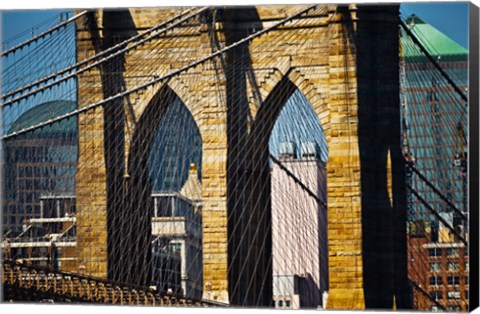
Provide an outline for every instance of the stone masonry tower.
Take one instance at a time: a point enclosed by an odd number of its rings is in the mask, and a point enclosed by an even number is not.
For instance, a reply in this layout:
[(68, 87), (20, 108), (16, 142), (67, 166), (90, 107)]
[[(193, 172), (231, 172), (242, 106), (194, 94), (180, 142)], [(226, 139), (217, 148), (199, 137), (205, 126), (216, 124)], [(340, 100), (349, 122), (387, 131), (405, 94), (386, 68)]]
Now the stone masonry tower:
[[(391, 308), (395, 297), (397, 308), (408, 308), (406, 267), (404, 174), (400, 148), (398, 54), (398, 5), (380, 6), (320, 6), (307, 12), (298, 22), (288, 23), (214, 59), (139, 92), (82, 113), (79, 117), (79, 164), (76, 176), (78, 255), (86, 274), (142, 285), (148, 284), (149, 241), (150, 237), (148, 157), (153, 134), (168, 106), (179, 98), (192, 114), (202, 136), (202, 200), (204, 297), (235, 305), (272, 306), (271, 276), (270, 181), (268, 154), (268, 139), (280, 111), (292, 92), (300, 90), (310, 102), (325, 131), (329, 152), (326, 168), (327, 181), (329, 294), (327, 308), (338, 309)], [(212, 8), (167, 33), (82, 74), (78, 79), (78, 103), (80, 108), (176, 70), (296, 12), (306, 6), (297, 5), (232, 8)], [(77, 26), (77, 60), (82, 61), (183, 12), (186, 8), (133, 9), (91, 11)]]

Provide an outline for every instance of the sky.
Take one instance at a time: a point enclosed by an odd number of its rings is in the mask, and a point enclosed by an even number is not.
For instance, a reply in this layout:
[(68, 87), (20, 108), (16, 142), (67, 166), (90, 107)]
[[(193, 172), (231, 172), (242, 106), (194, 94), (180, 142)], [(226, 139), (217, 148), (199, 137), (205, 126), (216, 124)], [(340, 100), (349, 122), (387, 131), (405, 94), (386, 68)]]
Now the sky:
[(401, 5), (401, 10), (402, 16), (408, 17), (410, 14), (414, 13), (422, 19), (436, 28), (465, 48), (468, 48), (468, 8), (469, 6), (467, 2), (447, 2), (445, 3), (405, 3)]
[[(1, 27), (2, 33), (2, 42), (10, 39), (15, 36), (24, 32), (24, 31), (28, 31), (27, 35), (31, 36), (31, 32), (32, 28), (45, 21), (50, 22), (44, 26), (53, 23), (56, 18), (58, 20), (60, 13), (67, 11), (63, 10), (23, 10), (15, 11), (9, 10), (2, 12), (2, 23)], [(23, 36), (17, 40), (13, 44), (22, 42), (28, 39), (30, 37)], [(42, 30), (46, 30), (44, 28), (40, 29), (35, 29), (33, 33), (38, 34)], [(6, 47), (11, 47), (11, 43)]]

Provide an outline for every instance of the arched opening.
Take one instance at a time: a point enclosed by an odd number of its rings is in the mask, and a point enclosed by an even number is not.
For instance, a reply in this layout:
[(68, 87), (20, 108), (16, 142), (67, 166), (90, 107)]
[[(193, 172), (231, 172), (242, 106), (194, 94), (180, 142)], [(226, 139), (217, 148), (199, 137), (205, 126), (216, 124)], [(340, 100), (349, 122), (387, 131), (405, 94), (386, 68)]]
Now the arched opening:
[[(321, 169), (327, 158), (326, 142), (316, 114), (305, 97), (288, 78), (284, 77), (276, 86), (261, 106), (252, 125), (243, 150), (243, 167), (236, 171), (242, 174), (239, 182), (235, 182), (236, 187), (241, 187), (241, 191), (229, 192), (229, 217), (228, 221), (229, 239), (229, 276), (231, 285), (229, 289), (230, 296), (237, 304), (272, 304), (274, 293), (281, 293), (275, 289), (289, 286), (285, 280), (292, 280), (292, 290), (294, 285), (293, 280), (302, 281), (309, 301), (301, 304), (305, 306), (321, 305), (320, 285), (326, 289), (326, 281), (321, 284), (319, 265), (326, 266), (327, 256), (320, 262), (320, 255), (310, 251), (306, 256), (297, 248), (290, 250), (287, 254), (299, 253), (298, 259), (312, 259), (312, 269), (317, 267), (318, 275), (306, 274), (308, 267), (301, 269), (304, 280), (291, 278), (287, 279), (276, 276), (281, 272), (274, 273), (273, 265), (277, 266), (274, 253), (277, 249), (278, 260), (286, 259), (284, 265), (294, 263), (292, 256), (280, 256), (282, 243), (272, 243), (272, 236), (279, 236), (279, 229), (274, 224), (280, 217), (272, 217), (279, 212), (273, 210), (273, 206), (280, 204), (272, 196), (282, 197), (292, 202), (298, 195), (287, 195), (294, 190), (290, 190), (279, 181), (284, 179), (296, 189), (299, 181), (301, 190), (308, 195), (306, 190), (321, 188), (302, 184), (301, 175), (277, 158), (280, 151), (282, 138), (300, 142), (301, 146), (318, 148), (318, 157), (314, 151), (305, 153), (306, 162), (317, 167), (317, 175), (321, 175)], [(313, 207), (308, 209), (310, 214), (315, 213), (317, 225), (321, 215), (326, 225), (326, 212), (319, 210), (316, 198), (321, 199), (316, 190)], [(326, 253), (326, 228), (309, 233), (319, 245), (321, 237), (325, 247), (322, 251)], [(315, 185), (323, 180), (314, 180), (307, 169), (304, 174)], [(288, 268), (290, 276), (296, 272), (293, 266)], [(282, 304), (294, 306), (291, 299)], [(261, 292), (261, 296), (253, 295), (251, 291)], [(293, 247), (298, 243), (290, 239)], [(299, 294), (292, 291), (291, 297), (295, 298), (294, 294)], [(325, 185), (321, 189), (325, 195)], [(295, 301), (295, 305), (300, 305), (300, 301)], [(232, 194), (237, 196), (232, 200)], [(322, 279), (328, 279), (326, 274)]]
[(197, 125), (186, 106), (173, 90), (166, 85), (151, 99), (139, 119), (135, 124), (136, 128), (131, 135), (126, 134), (126, 143), (130, 143), (128, 154), (126, 169), (122, 174), (123, 190), (109, 195), (109, 271), (111, 278), (127, 282), (137, 282), (143, 285), (154, 285), (160, 291), (183, 295), (193, 299), (200, 299), (202, 282), (200, 201), (201, 191), (199, 176), (201, 169), (201, 138)]
[(176, 97), (169, 105), (156, 130), (153, 138), (151, 144), (149, 163), (150, 173), (151, 187), (154, 192), (179, 192), (184, 185), (188, 178), (190, 168), (193, 163), (197, 170), (198, 181), (201, 180), (201, 171), (202, 141), (200, 132), (190, 112), (180, 98)]
[(271, 201), (273, 297), (276, 308), (316, 308), (322, 305), (322, 294), (327, 290), (328, 280), (327, 212), (326, 207), (326, 171), (325, 166), (328, 156), (326, 138), (315, 112), (303, 94), (297, 89), (288, 99), (275, 122), (269, 142), (269, 148), (271, 156)]
[(202, 140), (199, 129), (189, 110), (181, 100), (175, 95), (168, 106), (156, 129), (150, 143), (149, 172), (152, 192), (151, 197), (153, 204), (151, 204), (152, 211), (152, 278), (151, 285), (156, 286), (159, 291), (170, 291), (193, 300), (201, 300), (202, 294), (203, 276), (201, 214), (201, 176)]

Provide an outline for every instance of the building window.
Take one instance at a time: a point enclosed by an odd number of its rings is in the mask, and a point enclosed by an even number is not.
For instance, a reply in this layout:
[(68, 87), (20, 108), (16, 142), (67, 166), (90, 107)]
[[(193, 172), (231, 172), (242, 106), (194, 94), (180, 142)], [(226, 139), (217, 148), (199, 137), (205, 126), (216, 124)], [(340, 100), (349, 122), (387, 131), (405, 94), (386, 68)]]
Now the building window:
[(464, 256), (468, 256), (468, 247), (465, 247), (464, 250)]
[(457, 248), (448, 248), (446, 252), (447, 256), (450, 257), (459, 257), (459, 252)]
[(278, 302), (278, 306), (279, 308), (283, 308), (283, 300), (279, 300)]
[(450, 306), (448, 307), (448, 311), (453, 312), (457, 312), (461, 310), (460, 306), (456, 305), (454, 306)]
[(460, 283), (459, 276), (449, 276), (448, 275), (447, 280), (448, 285), (459, 285)]
[(459, 271), (460, 269), (460, 265), (459, 267), (460, 263), (458, 262), (448, 262), (447, 265), (447, 271)]
[(431, 257), (435, 257), (442, 256), (442, 250), (439, 248), (431, 248), (433, 249), (429, 249), (429, 256)]
[(157, 216), (162, 217), (169, 217), (173, 216), (173, 201), (172, 197), (166, 196), (162, 196), (164, 197), (158, 197), (157, 200), (157, 208), (154, 209), (157, 211)]
[(465, 285), (469, 285), (469, 276), (465, 276), (464, 279), (464, 281)]
[(441, 262), (431, 262), (430, 265), (430, 272), (441, 272)]
[(453, 300), (460, 299), (460, 291), (447, 291), (447, 298)]
[(465, 299), (468, 300), (469, 298), (469, 290), (465, 290)]
[(441, 285), (442, 283), (442, 277), (440, 276), (433, 276), (431, 277), (430, 278), (430, 285)]
[(291, 306), (291, 301), (290, 300), (286, 300), (285, 302), (286, 308), (290, 308)]
[(431, 297), (435, 300), (441, 300), (443, 298), (443, 294), (442, 291), (431, 291), (430, 293)]
[(170, 252), (181, 253), (181, 243), (171, 243), (167, 246), (169, 246), (169, 250)]

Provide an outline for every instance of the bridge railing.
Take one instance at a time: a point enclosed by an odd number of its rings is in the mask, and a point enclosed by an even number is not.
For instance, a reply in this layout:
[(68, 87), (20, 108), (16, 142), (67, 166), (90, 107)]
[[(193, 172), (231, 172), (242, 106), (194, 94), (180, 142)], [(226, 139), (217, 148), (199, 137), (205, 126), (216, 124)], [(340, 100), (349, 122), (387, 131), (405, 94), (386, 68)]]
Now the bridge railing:
[[(23, 301), (21, 294), (15, 295), (15, 289), (22, 290), (28, 290), (37, 292), (39, 296), (37, 302), (49, 295), (52, 299), (77, 303), (89, 302), (122, 305), (176, 306), (184, 306), (209, 307), (226, 306), (225, 304), (204, 300), (191, 300), (179, 295), (175, 295), (166, 293), (160, 293), (154, 290), (144, 287), (136, 287), (104, 279), (94, 278), (78, 274), (58, 271), (51, 269), (19, 263), (9, 260), (4, 260), (2, 264), (2, 284), (9, 287), (11, 292), (5, 295), (5, 299), (12, 299), (15, 301)], [(35, 301), (30, 298), (28, 301)]]

